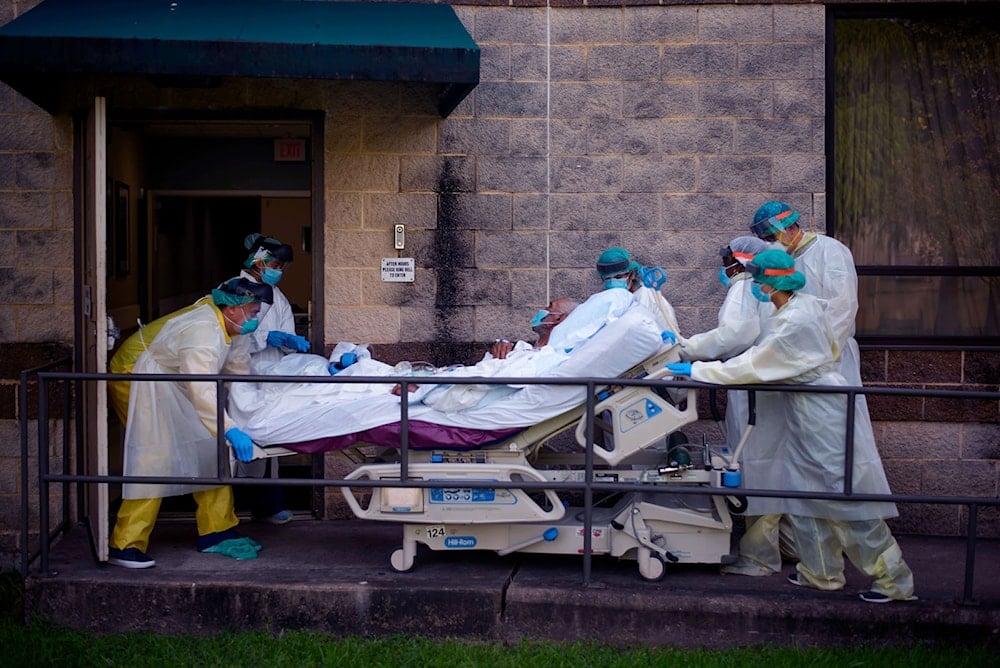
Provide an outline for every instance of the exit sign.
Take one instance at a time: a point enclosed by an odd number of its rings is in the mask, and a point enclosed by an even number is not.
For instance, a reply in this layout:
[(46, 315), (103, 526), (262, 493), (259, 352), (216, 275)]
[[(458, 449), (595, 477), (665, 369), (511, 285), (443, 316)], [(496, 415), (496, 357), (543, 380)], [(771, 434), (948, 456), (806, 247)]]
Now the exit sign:
[(278, 162), (301, 162), (305, 161), (305, 139), (274, 139), (274, 160)]

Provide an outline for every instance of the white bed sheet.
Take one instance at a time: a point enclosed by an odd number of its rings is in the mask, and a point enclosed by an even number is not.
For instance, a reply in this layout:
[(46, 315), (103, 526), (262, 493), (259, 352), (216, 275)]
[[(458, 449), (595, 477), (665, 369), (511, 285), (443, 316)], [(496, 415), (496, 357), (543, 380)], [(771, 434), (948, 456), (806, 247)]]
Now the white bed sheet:
[[(590, 297), (576, 320), (567, 319), (558, 340), (571, 341), (575, 346), (570, 350), (547, 347), (520, 351), (507, 360), (485, 359), (473, 367), (459, 367), (444, 373), (463, 376), (516, 378), (539, 377), (566, 378), (592, 377), (613, 379), (660, 350), (663, 344), (656, 316), (623, 290), (608, 290)], [(237, 424), (262, 446), (294, 443), (353, 433), (400, 420), (400, 398), (390, 393), (394, 383), (265, 383), (233, 382), (230, 387), (229, 412)], [(490, 390), (487, 385), (424, 385), (419, 392), (410, 395), (409, 418), (448, 426), (488, 430), (527, 427), (560, 414), (581, 404), (586, 398), (586, 387), (567, 385), (512, 385)], [(319, 355), (289, 355), (269, 371), (270, 375), (307, 375), (328, 377), (327, 360)], [(343, 371), (334, 378), (396, 376), (391, 366), (367, 358)], [(593, 317), (602, 317), (602, 325), (586, 339), (574, 338), (567, 330), (593, 330)]]

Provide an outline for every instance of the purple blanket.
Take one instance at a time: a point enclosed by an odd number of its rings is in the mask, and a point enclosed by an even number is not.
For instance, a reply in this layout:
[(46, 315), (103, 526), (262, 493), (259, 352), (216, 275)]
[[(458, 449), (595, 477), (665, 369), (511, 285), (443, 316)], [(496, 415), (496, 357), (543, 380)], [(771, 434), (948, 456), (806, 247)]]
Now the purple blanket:
[[(409, 447), (416, 450), (442, 449), (459, 450), (471, 450), (495, 444), (523, 430), (523, 428), (512, 428), (493, 430), (479, 430), (462, 427), (445, 426), (411, 419), (409, 423)], [(313, 454), (343, 449), (358, 443), (397, 448), (401, 445), (401, 423), (397, 422), (375, 427), (355, 433), (281, 445), (281, 446), (302, 454)]]

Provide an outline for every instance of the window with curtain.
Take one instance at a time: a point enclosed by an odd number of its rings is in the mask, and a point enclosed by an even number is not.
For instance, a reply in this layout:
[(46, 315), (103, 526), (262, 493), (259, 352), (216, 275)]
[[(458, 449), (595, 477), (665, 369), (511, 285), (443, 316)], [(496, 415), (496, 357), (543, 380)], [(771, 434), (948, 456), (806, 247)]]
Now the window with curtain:
[(852, 249), (859, 274), (858, 337), (868, 341), (997, 343), (1000, 332), (1000, 27), (982, 11), (951, 4), (938, 6), (936, 11), (865, 15), (848, 10), (833, 14), (832, 100), (832, 183), (830, 189), (832, 232)]

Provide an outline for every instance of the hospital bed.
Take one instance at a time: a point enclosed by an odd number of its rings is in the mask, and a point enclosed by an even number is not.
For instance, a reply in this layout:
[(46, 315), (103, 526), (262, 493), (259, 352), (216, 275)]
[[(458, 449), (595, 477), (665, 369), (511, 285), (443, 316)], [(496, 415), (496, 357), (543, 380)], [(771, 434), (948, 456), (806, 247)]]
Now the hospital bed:
[[(408, 452), (408, 479), (441, 483), (432, 487), (343, 487), (343, 493), (354, 514), (364, 520), (402, 522), (403, 542), (390, 556), (390, 567), (403, 573), (413, 567), (419, 543), (433, 550), (489, 550), (501, 555), (515, 553), (582, 554), (584, 547), (584, 508), (567, 504), (556, 490), (533, 491), (483, 486), (487, 482), (583, 483), (585, 474), (586, 408), (581, 406), (491, 445), (473, 450), (441, 448)], [(701, 447), (684, 446), (683, 439), (669, 437), (697, 419), (694, 389), (685, 391), (679, 403), (659, 387), (619, 386), (601, 387), (595, 407), (593, 454), (599, 465), (594, 472), (594, 481), (648, 485), (648, 491), (621, 493), (611, 506), (594, 508), (591, 526), (591, 554), (637, 560), (640, 578), (656, 582), (666, 574), (666, 563), (731, 563), (732, 516), (746, 505), (721, 483), (726, 462)], [(624, 374), (625, 378), (654, 380), (668, 375), (665, 364), (679, 359), (676, 346), (670, 346)], [(400, 481), (399, 463), (369, 463), (358, 467), (345, 478), (360, 481)], [(545, 444), (570, 429), (579, 450), (564, 453), (546, 451)], [(704, 494), (676, 493), (677, 486), (704, 489)]]
[[(585, 481), (587, 448), (593, 451), (594, 481), (641, 485), (643, 490), (614, 493), (607, 504), (594, 507), (590, 525), (591, 553), (637, 561), (640, 577), (654, 582), (665, 576), (667, 563), (727, 563), (731, 561), (732, 514), (746, 507), (735, 490), (722, 485), (728, 462), (705, 446), (685, 445), (681, 428), (697, 420), (695, 390), (615, 384), (597, 388), (589, 446), (585, 387), (569, 385), (529, 384), (483, 408), (448, 415), (427, 406), (411, 406), (407, 428), (407, 480), (427, 481), (427, 487), (411, 487), (401, 478), (399, 399), (379, 394), (355, 402), (323, 401), (321, 388), (271, 388), (271, 397), (298, 393), (312, 406), (301, 415), (249, 395), (241, 410), (255, 440), (272, 443), (260, 453), (270, 455), (280, 451), (337, 453), (355, 467), (345, 478), (363, 484), (341, 488), (348, 504), (358, 519), (401, 523), (403, 544), (390, 555), (391, 568), (406, 572), (414, 566), (418, 543), (434, 550), (490, 550), (502, 555), (513, 553), (581, 554), (584, 549), (584, 508), (570, 503)], [(655, 322), (640, 309), (628, 310), (588, 338), (545, 377), (660, 379), (670, 374), (664, 365), (679, 359), (678, 346), (663, 342)], [(529, 424), (517, 422), (523, 412), (543, 418)], [(385, 407), (396, 412), (393, 419), (373, 419)], [(343, 421), (355, 414), (362, 429), (345, 427)], [(531, 490), (513, 487), (518, 482), (532, 483)], [(280, 442), (286, 434), (295, 434), (295, 442)], [(559, 489), (544, 487), (548, 483), (559, 483)]]

